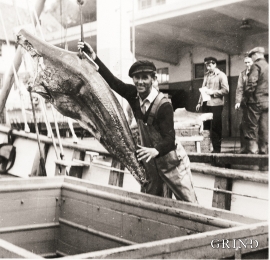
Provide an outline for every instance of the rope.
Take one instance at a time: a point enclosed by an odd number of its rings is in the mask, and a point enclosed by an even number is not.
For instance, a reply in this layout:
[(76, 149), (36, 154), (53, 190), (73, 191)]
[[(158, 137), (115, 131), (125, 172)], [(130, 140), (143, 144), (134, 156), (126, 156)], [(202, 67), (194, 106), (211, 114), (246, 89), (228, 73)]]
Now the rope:
[(61, 36), (60, 45), (62, 48), (62, 40), (63, 42), (62, 35), (62, 30), (63, 24), (62, 9), (62, 0), (60, 0), (60, 15), (61, 27), (60, 31), (61, 29), (60, 34)]
[[(210, 188), (198, 186), (194, 186), (195, 188), (209, 190), (216, 192), (229, 194), (233, 195), (237, 195), (239, 196), (252, 198), (261, 200), (268, 201), (268, 199), (258, 197), (244, 194), (239, 193), (230, 191), (217, 188)], [(121, 173), (128, 173), (128, 171), (126, 170), (122, 170), (112, 167), (103, 165), (93, 162), (92, 165), (94, 165), (96, 167), (104, 169), (107, 169), (111, 171), (115, 171)]]
[(32, 108), (33, 115), (34, 121), (36, 132), (38, 144), (38, 146), (40, 154), (40, 161), (41, 165), (42, 173), (43, 176), (47, 176), (45, 165), (45, 162), (41, 148), (41, 144), (40, 140), (38, 127), (36, 117), (34, 103), (33, 105), (32, 89), (33, 88), (29, 87), (29, 92)]
[(122, 170), (112, 167), (99, 164), (93, 162), (94, 165), (99, 168), (106, 169), (111, 170), (109, 171), (114, 171), (122, 173), (128, 173), (128, 171)]
[(193, 186), (196, 188), (209, 190), (222, 193), (226, 193), (228, 194), (241, 196), (245, 197), (254, 198), (256, 199), (268, 201), (268, 199), (261, 198), (254, 196), (238, 193), (234, 192), (221, 189), (217, 188), (210, 188), (198, 186)]

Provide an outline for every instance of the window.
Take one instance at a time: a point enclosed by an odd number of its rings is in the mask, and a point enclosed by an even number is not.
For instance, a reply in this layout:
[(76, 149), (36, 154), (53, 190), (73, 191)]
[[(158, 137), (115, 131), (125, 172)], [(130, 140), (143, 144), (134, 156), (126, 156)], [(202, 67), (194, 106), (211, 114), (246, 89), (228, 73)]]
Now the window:
[[(194, 67), (195, 79), (203, 78), (206, 71), (206, 68), (204, 63), (200, 63), (198, 64), (194, 64)], [(222, 61), (217, 61), (217, 68), (226, 74), (226, 60), (220, 60)]]
[(217, 68), (226, 74), (226, 60), (220, 60), (222, 61), (217, 61)]
[(139, 9), (145, 9), (151, 7), (152, 1), (153, 0), (140, 0), (139, 3)]
[(164, 3), (167, 1), (163, 0), (156, 0), (156, 5), (166, 4)]
[(139, 8), (139, 10), (140, 10), (152, 7), (157, 5), (161, 5), (166, 3), (166, 0), (139, 0), (138, 4)]
[(205, 67), (204, 63), (199, 63), (201, 64), (195, 64), (195, 79), (202, 78), (204, 77), (205, 71), (206, 70)]
[(169, 82), (169, 73), (168, 68), (159, 68), (161, 69), (157, 69), (157, 79), (159, 83), (160, 84), (164, 84)]

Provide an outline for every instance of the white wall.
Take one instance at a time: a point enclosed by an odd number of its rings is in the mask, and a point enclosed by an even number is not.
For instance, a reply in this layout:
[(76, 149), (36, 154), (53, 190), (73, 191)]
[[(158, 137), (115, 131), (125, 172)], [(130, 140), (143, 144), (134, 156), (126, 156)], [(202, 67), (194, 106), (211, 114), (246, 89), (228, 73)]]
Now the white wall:
[[(184, 48), (179, 50), (180, 56), (180, 61), (178, 65), (174, 66), (168, 63), (163, 62), (151, 59), (153, 61), (157, 68), (162, 68), (169, 67), (169, 75), (170, 83), (186, 81), (189, 81), (193, 79), (192, 72), (193, 74), (192, 65), (192, 60), (194, 64), (199, 63), (203, 63), (205, 57), (209, 56), (213, 56), (220, 60), (226, 60), (227, 68), (227, 76), (229, 76), (229, 64), (228, 60), (229, 58), (228, 54), (213, 50), (203, 47), (196, 47), (192, 48)], [(245, 53), (253, 48), (257, 46), (261, 46), (265, 47), (266, 53), (268, 55), (268, 35), (266, 33), (248, 37), (243, 43), (241, 54), (233, 55), (230, 56), (230, 76), (238, 76), (240, 72), (245, 69), (244, 61)], [(137, 59), (147, 59), (147, 58), (139, 56), (138, 55)]]

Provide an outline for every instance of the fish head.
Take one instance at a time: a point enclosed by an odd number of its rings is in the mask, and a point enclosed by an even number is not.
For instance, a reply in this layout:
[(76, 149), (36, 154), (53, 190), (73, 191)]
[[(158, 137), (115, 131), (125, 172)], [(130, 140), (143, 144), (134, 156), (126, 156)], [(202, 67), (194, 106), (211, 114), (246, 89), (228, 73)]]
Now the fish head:
[(48, 101), (51, 102), (53, 101), (53, 98), (44, 79), (44, 75), (43, 70), (44, 67), (43, 58), (41, 54), (33, 45), (23, 34), (19, 34), (18, 36), (17, 34), (17, 43), (22, 46), (25, 51), (22, 51), (23, 57), (25, 64), (26, 67), (30, 74), (30, 76), (27, 83), (28, 87), (28, 90), (38, 94)]
[(51, 45), (41, 40), (27, 31), (22, 29), (17, 36), (17, 42), (22, 48), (23, 59), (26, 68), (30, 73), (30, 77), (27, 83), (28, 87), (28, 91), (39, 94), (41, 96), (48, 102), (54, 105), (54, 106), (58, 111), (66, 116), (76, 119), (78, 118), (77, 113), (72, 107), (73, 98), (79, 91), (82, 85), (81, 79), (71, 74), (69, 70), (65, 69), (56, 57), (61, 56), (62, 50)]

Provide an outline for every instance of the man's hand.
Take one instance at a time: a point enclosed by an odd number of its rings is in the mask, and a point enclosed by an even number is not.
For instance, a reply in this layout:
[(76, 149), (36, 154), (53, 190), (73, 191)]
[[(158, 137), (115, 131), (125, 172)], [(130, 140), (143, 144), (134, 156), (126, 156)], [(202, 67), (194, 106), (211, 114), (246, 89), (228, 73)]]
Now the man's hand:
[(211, 89), (206, 89), (205, 92), (206, 94), (210, 95), (210, 96), (214, 94), (214, 91)]
[(146, 162), (149, 162), (151, 159), (156, 157), (159, 153), (155, 148), (144, 147), (139, 145), (137, 146), (141, 148), (136, 151), (138, 154), (137, 156), (139, 161), (145, 159), (146, 159)]
[(198, 112), (201, 106), (200, 102), (198, 105), (197, 103), (196, 110)]
[(235, 107), (236, 110), (240, 108), (240, 103), (237, 103), (236, 102)]
[(87, 54), (94, 60), (95, 60), (97, 56), (93, 49), (88, 43), (79, 41), (77, 45), (79, 52), (80, 50), (83, 51)]

